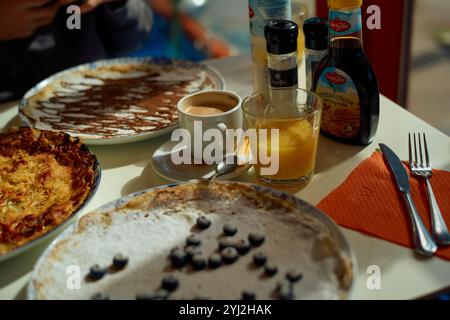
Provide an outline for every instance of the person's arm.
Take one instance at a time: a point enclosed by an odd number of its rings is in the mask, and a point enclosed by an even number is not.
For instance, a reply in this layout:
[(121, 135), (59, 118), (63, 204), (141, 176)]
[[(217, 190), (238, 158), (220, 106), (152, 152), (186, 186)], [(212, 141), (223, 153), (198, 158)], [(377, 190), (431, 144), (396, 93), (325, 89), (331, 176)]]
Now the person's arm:
[(51, 24), (60, 6), (57, 1), (47, 0), (0, 0), (0, 97), (0, 101), (16, 98), (19, 93), (14, 84), (22, 80), (17, 74), (18, 67), (35, 36), (39, 31), (40, 28)]
[(131, 51), (142, 45), (147, 38), (150, 32), (152, 23), (152, 13), (149, 6), (145, 0), (127, 0), (123, 1), (117, 1), (104, 4), (98, 7), (94, 12), (97, 27), (99, 36), (107, 52), (113, 56), (121, 55)]
[(57, 1), (47, 0), (0, 0), (0, 41), (7, 41), (27, 38), (33, 35), (40, 27), (48, 25), (52, 22), (56, 13), (61, 5)]

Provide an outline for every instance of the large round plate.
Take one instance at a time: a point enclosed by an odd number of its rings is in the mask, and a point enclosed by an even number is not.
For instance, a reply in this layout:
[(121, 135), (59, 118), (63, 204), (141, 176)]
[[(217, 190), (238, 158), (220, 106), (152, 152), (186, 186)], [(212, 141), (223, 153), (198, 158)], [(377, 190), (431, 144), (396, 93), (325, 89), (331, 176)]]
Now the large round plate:
[[(351, 283), (346, 293), (347, 298), (350, 294), (354, 285), (354, 278), (357, 273), (357, 266), (354, 253), (348, 241), (333, 220), (323, 213), (317, 208), (310, 204), (292, 195), (260, 185), (238, 182), (233, 182), (221, 181), (220, 184), (241, 184), (252, 188), (258, 193), (272, 197), (281, 199), (287, 202), (304, 215), (311, 217), (322, 223), (329, 231), (332, 238), (345, 256), (349, 258), (352, 265), (352, 276)], [(37, 278), (40, 268), (49, 257), (53, 250), (69, 236), (73, 234), (77, 227), (78, 222), (73, 224), (57, 237), (44, 252), (37, 262), (33, 270), (27, 290), (27, 298), (33, 300), (37, 298), (36, 290), (34, 283)], [(136, 192), (106, 204), (95, 210), (95, 213), (101, 213), (110, 211), (121, 207), (132, 199), (147, 192), (172, 187), (189, 183), (198, 183), (199, 179), (183, 183), (177, 183), (151, 188)]]
[[(20, 102), (19, 107), (19, 115), (24, 125), (38, 129), (42, 129), (53, 130), (50, 124), (42, 123), (47, 127), (43, 128), (37, 127), (34, 124), (36, 117), (40, 117), (32, 110), (26, 110), (33, 116), (31, 117), (23, 111), (29, 106), (29, 100), (46, 86), (61, 78), (66, 77), (75, 72), (80, 71), (92, 70), (101, 67), (116, 66), (132, 64), (143, 64), (151, 66), (164, 67), (175, 68), (186, 68), (191, 69), (196, 72), (203, 71), (212, 82), (215, 89), (224, 89), (225, 85), (223, 77), (216, 70), (209, 66), (195, 62), (166, 59), (146, 58), (118, 58), (114, 59), (102, 60), (73, 67), (55, 74), (40, 82), (26, 93)], [(81, 138), (86, 145), (109, 145), (127, 143), (139, 141), (159, 136), (170, 132), (178, 126), (177, 121), (167, 126), (157, 130), (143, 131), (139, 133), (127, 134), (117, 134), (113, 136), (107, 136), (100, 134), (92, 133), (97, 136), (94, 138), (83, 137), (82, 133), (78, 132), (75, 126), (69, 130), (63, 130), (72, 136)], [(174, 104), (173, 108), (177, 108)]]
[(27, 243), (19, 247), (14, 249), (6, 254), (0, 255), (0, 262), (4, 261), (22, 253), (30, 249), (54, 235), (62, 230), (72, 222), (86, 205), (89, 203), (95, 194), (99, 186), (101, 178), (101, 168), (99, 163), (96, 157), (92, 154), (95, 158), (94, 171), (94, 179), (93, 184), (88, 195), (81, 206), (76, 210), (62, 223), (55, 227), (50, 231)]

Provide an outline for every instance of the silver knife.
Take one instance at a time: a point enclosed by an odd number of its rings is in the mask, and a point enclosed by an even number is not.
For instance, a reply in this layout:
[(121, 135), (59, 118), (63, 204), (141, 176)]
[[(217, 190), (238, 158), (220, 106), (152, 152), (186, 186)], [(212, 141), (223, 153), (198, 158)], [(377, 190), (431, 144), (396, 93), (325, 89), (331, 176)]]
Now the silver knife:
[(394, 176), (398, 187), (403, 196), (407, 206), (408, 212), (410, 216), (413, 232), (413, 238), (415, 246), (415, 251), (422, 256), (433, 256), (437, 249), (437, 246), (423, 223), (418, 211), (414, 204), (410, 191), (409, 177), (402, 163), (398, 157), (390, 148), (383, 144), (379, 144), (379, 145), (388, 164), (390, 169)]

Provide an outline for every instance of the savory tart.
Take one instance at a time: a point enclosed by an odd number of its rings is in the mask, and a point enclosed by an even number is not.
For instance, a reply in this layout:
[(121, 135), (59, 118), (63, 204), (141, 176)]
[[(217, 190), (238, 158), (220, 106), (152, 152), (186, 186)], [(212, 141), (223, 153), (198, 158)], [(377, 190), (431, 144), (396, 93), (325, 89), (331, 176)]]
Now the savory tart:
[(13, 250), (29, 242), (61, 224), (84, 203), (94, 185), (96, 159), (78, 139), (72, 138), (66, 134), (47, 131), (41, 131), (28, 128), (13, 128), (9, 132), (0, 134), (0, 256)]
[(172, 299), (338, 299), (345, 298), (351, 286), (353, 277), (353, 264), (352, 255), (347, 243), (337, 227), (315, 208), (291, 196), (258, 186), (227, 182), (197, 182), (149, 190), (126, 197), (84, 216), (53, 243), (39, 260), (33, 273), (29, 289), (29, 299)]
[(32, 128), (65, 132), (91, 143), (96, 140), (111, 140), (165, 131), (163, 129), (176, 125), (178, 120), (176, 105), (179, 99), (190, 93), (205, 89), (220, 89), (223, 85), (222, 80), (212, 69), (200, 64), (167, 60), (131, 59), (115, 59), (97, 63), (93, 66), (89, 64), (67, 70), (51, 78), (30, 96), (22, 103), (21, 114)]

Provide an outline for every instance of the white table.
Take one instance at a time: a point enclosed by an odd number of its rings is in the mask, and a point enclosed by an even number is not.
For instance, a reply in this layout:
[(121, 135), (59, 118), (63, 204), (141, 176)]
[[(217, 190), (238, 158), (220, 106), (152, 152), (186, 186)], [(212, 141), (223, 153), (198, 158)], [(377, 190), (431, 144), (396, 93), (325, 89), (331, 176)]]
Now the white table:
[[(438, 258), (420, 260), (415, 257), (412, 250), (356, 232), (343, 229), (356, 254), (359, 268), (354, 289), (351, 297), (355, 299), (408, 299), (420, 297), (450, 286), (450, 263)], [(357, 147), (340, 144), (322, 137), (319, 148), (316, 174), (312, 182), (304, 189), (296, 193), (297, 196), (315, 205), (331, 191), (343, 182), (352, 170), (362, 161), (371, 155), (381, 141), (387, 144), (403, 159), (407, 157), (407, 132), (412, 131), (426, 132), (432, 153), (433, 166), (450, 171), (450, 138), (406, 111), (385, 97), (381, 97), (381, 112), (380, 125), (375, 142), (366, 147)], [(151, 168), (150, 160), (154, 150), (168, 139), (168, 135), (146, 141), (123, 145), (90, 147), (97, 156), (103, 169), (103, 177), (97, 194), (83, 212), (88, 212), (107, 202), (141, 189), (168, 183), (157, 175)], [(29, 279), (29, 274), (36, 260), (49, 242), (48, 241), (16, 257), (0, 264), (0, 299), (24, 298), (24, 290)], [(227, 89), (234, 91), (243, 97), (251, 93), (250, 62), (248, 55), (207, 62), (222, 73), (226, 81)], [(17, 103), (0, 105), (0, 130), (20, 124), (17, 115)], [(381, 290), (369, 290), (366, 285), (368, 277), (366, 270), (371, 264), (381, 267)], [(254, 177), (247, 173), (236, 179), (243, 181), (254, 181)]]

